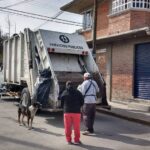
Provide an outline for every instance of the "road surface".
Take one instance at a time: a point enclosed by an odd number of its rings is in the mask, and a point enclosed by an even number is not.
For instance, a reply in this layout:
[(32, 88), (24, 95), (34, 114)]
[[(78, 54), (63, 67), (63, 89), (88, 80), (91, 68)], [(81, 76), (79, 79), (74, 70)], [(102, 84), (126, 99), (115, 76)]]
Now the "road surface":
[[(0, 150), (150, 150), (150, 127), (136, 123), (130, 122), (129, 121), (117, 118), (107, 115), (97, 113), (96, 117), (95, 126), (95, 130), (96, 134), (92, 136), (87, 136), (81, 135), (81, 140), (83, 144), (79, 146), (73, 145), (67, 145), (64, 134), (63, 118), (63, 114), (59, 112), (59, 113), (42, 112), (35, 117), (33, 124), (33, 130), (29, 130), (24, 126), (20, 126), (17, 122), (17, 102), (11, 101), (6, 101), (0, 100)], [(82, 132), (84, 128), (82, 124)]]

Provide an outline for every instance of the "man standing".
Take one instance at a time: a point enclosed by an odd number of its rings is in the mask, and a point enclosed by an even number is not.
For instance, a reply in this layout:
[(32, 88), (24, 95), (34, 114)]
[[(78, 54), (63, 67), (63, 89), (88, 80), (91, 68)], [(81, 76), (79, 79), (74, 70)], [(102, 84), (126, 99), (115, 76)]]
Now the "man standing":
[(82, 94), (77, 90), (74, 88), (71, 81), (67, 81), (66, 84), (66, 88), (63, 92), (60, 97), (62, 106), (63, 106), (64, 114), (64, 121), (65, 131), (66, 139), (68, 143), (68, 144), (72, 144), (72, 136), (71, 138), (72, 130), (72, 126), (74, 129), (74, 144), (81, 144), (80, 139), (80, 128), (81, 110), (81, 106), (83, 105), (84, 101)]
[(86, 128), (86, 130), (83, 134), (83, 135), (87, 135), (93, 133), (94, 133), (94, 129), (93, 127), (95, 118), (96, 108), (96, 93), (99, 92), (99, 88), (96, 82), (92, 79), (91, 74), (87, 72), (87, 73), (84, 74), (84, 80), (82, 84), (78, 87), (79, 91), (81, 92), (84, 97), (83, 114), (83, 118), (84, 124)]

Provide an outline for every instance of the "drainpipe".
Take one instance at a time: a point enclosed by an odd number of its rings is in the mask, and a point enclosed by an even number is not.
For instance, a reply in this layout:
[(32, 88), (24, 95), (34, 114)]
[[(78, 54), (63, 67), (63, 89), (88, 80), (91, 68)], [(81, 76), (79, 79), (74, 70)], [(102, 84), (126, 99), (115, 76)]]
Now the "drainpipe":
[(97, 24), (97, 0), (94, 0), (94, 4), (93, 15), (93, 40), (92, 44), (93, 48), (93, 55), (96, 60), (96, 38)]

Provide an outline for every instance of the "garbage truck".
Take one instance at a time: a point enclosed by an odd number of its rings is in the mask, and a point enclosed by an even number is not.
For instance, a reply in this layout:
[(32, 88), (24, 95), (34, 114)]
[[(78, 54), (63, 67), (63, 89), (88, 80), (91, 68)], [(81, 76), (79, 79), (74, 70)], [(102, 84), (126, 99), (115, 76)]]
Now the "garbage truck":
[(28, 104), (35, 93), (37, 80), (39, 77), (40, 71), (47, 69), (51, 72), (51, 81), (49, 87), (48, 97), (44, 106), (54, 111), (60, 108), (60, 102), (58, 98), (62, 90), (64, 89), (66, 81), (71, 80), (76, 87), (83, 82), (83, 73), (87, 72), (91, 73), (93, 77), (96, 81), (100, 89), (100, 92), (97, 96), (97, 104), (108, 105), (106, 97), (106, 92), (105, 83), (97, 66), (90, 50), (83, 36), (76, 33), (68, 34), (70, 33), (64, 33), (40, 29), (36, 31), (32, 31), (27, 27), (24, 31), (14, 35), (8, 39), (4, 41), (3, 46), (3, 62), (4, 84), (8, 90), (17, 93), (21, 100), (24, 104)]

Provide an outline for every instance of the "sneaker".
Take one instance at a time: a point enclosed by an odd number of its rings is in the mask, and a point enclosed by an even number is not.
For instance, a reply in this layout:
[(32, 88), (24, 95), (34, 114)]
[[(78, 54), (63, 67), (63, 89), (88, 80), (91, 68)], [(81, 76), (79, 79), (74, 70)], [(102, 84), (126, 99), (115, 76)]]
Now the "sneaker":
[(89, 135), (91, 133), (89, 131), (85, 131), (81, 134), (85, 135)]
[(95, 135), (94, 131), (92, 132), (91, 132), (87, 130), (88, 131), (85, 131), (81, 134), (86, 135)]
[(80, 141), (76, 142), (73, 143), (76, 145), (81, 145), (83, 143)]
[(68, 143), (68, 145), (72, 145), (73, 144), (70, 140)]

